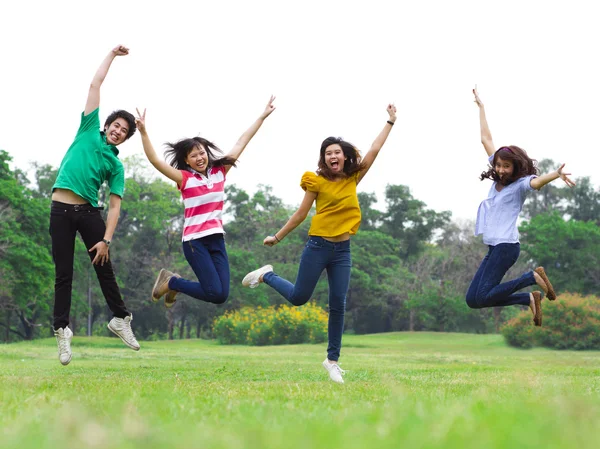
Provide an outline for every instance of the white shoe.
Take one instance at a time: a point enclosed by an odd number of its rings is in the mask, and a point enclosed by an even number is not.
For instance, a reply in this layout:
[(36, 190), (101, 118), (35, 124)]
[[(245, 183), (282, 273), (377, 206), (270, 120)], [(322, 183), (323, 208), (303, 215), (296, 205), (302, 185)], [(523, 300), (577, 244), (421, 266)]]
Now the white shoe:
[(59, 360), (62, 365), (67, 365), (70, 363), (72, 356), (71, 347), (70, 347), (73, 334), (67, 325), (65, 328), (60, 328), (54, 331), (54, 334), (56, 337), (58, 345), (58, 350)]
[(328, 359), (325, 359), (323, 363), (323, 367), (328, 371), (330, 379), (337, 383), (343, 384), (344, 382), (342, 375), (345, 374), (345, 371), (341, 369), (337, 363), (329, 363)]
[(272, 265), (266, 265), (262, 267), (249, 273), (244, 277), (242, 281), (242, 285), (247, 287), (254, 288), (258, 286), (261, 282), (260, 277), (266, 273), (274, 271)]
[(107, 326), (113, 333), (121, 338), (124, 343), (132, 349), (137, 351), (141, 348), (135, 337), (131, 328), (132, 314), (123, 319), (115, 317), (109, 322)]

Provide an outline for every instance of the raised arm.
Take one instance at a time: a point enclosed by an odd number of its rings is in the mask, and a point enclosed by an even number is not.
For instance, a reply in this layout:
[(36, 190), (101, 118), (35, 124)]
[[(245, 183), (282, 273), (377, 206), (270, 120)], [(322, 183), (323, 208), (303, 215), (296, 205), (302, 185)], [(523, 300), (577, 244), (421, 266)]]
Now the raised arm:
[(373, 142), (370, 149), (364, 157), (362, 161), (365, 165), (365, 168), (360, 172), (357, 183), (359, 183), (369, 170), (378, 155), (380, 150), (386, 141), (393, 126), (396, 120), (396, 108), (394, 104), (389, 104), (386, 109), (389, 116), (389, 118), (382, 130)]
[[(273, 103), (276, 97), (272, 96), (264, 110), (256, 120), (240, 137), (227, 156), (237, 160), (241, 155), (247, 145), (254, 136), (261, 126), (266, 118), (276, 109)], [(230, 169), (231, 165), (228, 165), (224, 167), (227, 173)]]
[(105, 58), (98, 69), (90, 85), (84, 113), (84, 115), (88, 115), (99, 107), (100, 99), (100, 88), (115, 57), (129, 54), (129, 49), (120, 45), (111, 50), (111, 51)]
[(530, 184), (531, 187), (537, 190), (541, 189), (542, 187), (556, 179), (560, 178), (570, 187), (575, 186), (575, 183), (567, 176), (572, 174), (570, 173), (563, 173), (563, 169), (565, 165), (564, 162), (556, 171), (531, 179)]
[(183, 179), (181, 172), (170, 165), (160, 158), (158, 156), (150, 140), (145, 127), (146, 108), (142, 115), (136, 107), (137, 116), (136, 121), (137, 128), (140, 132), (144, 151), (149, 162), (161, 173), (178, 184), (180, 186)]
[(478, 95), (477, 88), (473, 89), (473, 93), (475, 97), (475, 102), (479, 108), (480, 125), (481, 135), (481, 142), (485, 149), (489, 157), (495, 152), (495, 148), (492, 137), (491, 132), (488, 125), (485, 112), (485, 108)]
[(274, 246), (282, 240), (292, 231), (305, 220), (317, 196), (317, 192), (312, 192), (307, 190), (299, 208), (290, 218), (286, 224), (277, 232), (272, 236), (265, 237), (263, 244), (267, 246)]

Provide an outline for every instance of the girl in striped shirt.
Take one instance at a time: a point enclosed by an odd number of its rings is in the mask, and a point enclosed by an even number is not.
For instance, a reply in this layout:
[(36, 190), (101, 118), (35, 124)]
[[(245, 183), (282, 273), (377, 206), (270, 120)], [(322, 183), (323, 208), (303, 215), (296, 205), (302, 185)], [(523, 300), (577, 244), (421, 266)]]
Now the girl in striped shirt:
[(228, 154), (219, 158), (220, 149), (208, 140), (198, 137), (183, 139), (174, 144), (168, 143), (169, 148), (166, 152), (169, 164), (158, 157), (150, 141), (145, 126), (145, 109), (143, 114), (138, 113), (136, 123), (141, 135), (144, 151), (151, 164), (161, 173), (175, 182), (182, 195), (185, 208), (185, 218), (182, 238), (184, 255), (197, 277), (197, 282), (184, 279), (177, 274), (164, 269), (160, 270), (152, 291), (152, 300), (157, 302), (163, 295), (166, 308), (174, 305), (177, 292), (181, 292), (200, 300), (216, 304), (223, 304), (227, 299), (229, 294), (230, 272), (227, 253), (225, 247), (222, 217), (225, 178), (227, 173), (241, 155), (246, 146), (261, 126), (263, 122), (275, 109), (273, 103), (276, 97), (271, 97), (266, 107), (259, 117), (240, 138)]

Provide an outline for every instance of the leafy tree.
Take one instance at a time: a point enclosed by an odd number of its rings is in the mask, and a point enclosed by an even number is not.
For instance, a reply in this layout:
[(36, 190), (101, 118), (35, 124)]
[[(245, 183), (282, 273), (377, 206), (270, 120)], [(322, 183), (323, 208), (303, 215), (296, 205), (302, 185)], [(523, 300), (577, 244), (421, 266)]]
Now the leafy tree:
[(584, 294), (600, 294), (600, 227), (595, 223), (590, 221), (586, 222), (575, 220), (565, 221), (559, 214), (555, 213), (538, 215), (528, 222), (524, 222), (519, 228), (523, 236), (522, 248), (535, 264), (544, 266), (551, 277), (554, 287), (559, 291), (566, 291)]
[(393, 237), (401, 241), (400, 254), (404, 259), (414, 256), (424, 249), (424, 244), (432, 238), (435, 231), (441, 228), (450, 220), (451, 212), (447, 211), (439, 213), (427, 208), (425, 203), (414, 198), (407, 186), (399, 185), (387, 185), (385, 192), (387, 209), (383, 216), (383, 223), (382, 230)]

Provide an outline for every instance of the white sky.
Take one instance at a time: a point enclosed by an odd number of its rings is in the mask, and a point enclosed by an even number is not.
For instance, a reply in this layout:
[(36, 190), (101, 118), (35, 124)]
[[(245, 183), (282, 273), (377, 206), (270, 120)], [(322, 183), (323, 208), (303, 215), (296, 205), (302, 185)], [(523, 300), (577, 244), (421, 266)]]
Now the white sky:
[[(115, 108), (148, 107), (147, 128), (157, 150), (162, 143), (200, 134), (227, 151), (263, 109), (271, 93), (277, 95), (276, 109), (246, 149), (238, 169), (231, 170), (227, 181), (252, 193), (257, 183), (270, 184), (286, 204), (298, 205), (303, 195), (298, 183), (303, 172), (315, 169), (321, 140), (331, 135), (344, 137), (365, 152), (385, 123), (387, 102), (396, 102), (399, 118), (377, 160), (358, 190), (377, 193), (382, 209), (385, 184), (408, 184), (414, 196), (436, 210), (451, 209), (455, 218), (474, 219), (479, 202), (484, 198), (490, 185), (477, 179), (486, 166), (485, 152), (479, 141), (478, 110), (472, 100), (471, 87), (478, 85), (496, 145), (515, 144), (525, 148), (532, 157), (565, 161), (573, 176), (590, 176), (597, 187), (600, 152), (595, 138), (600, 118), (600, 69), (597, 62), (600, 33), (594, 1), (339, 1), (161, 1), (18, 1), (0, 3), (0, 147), (12, 155), (15, 165), (25, 170), (31, 160), (58, 166), (77, 130), (89, 83), (101, 61), (115, 44), (130, 47), (130, 56), (116, 58), (101, 91), (101, 122)], [(143, 153), (138, 133), (119, 148), (122, 157)]]

